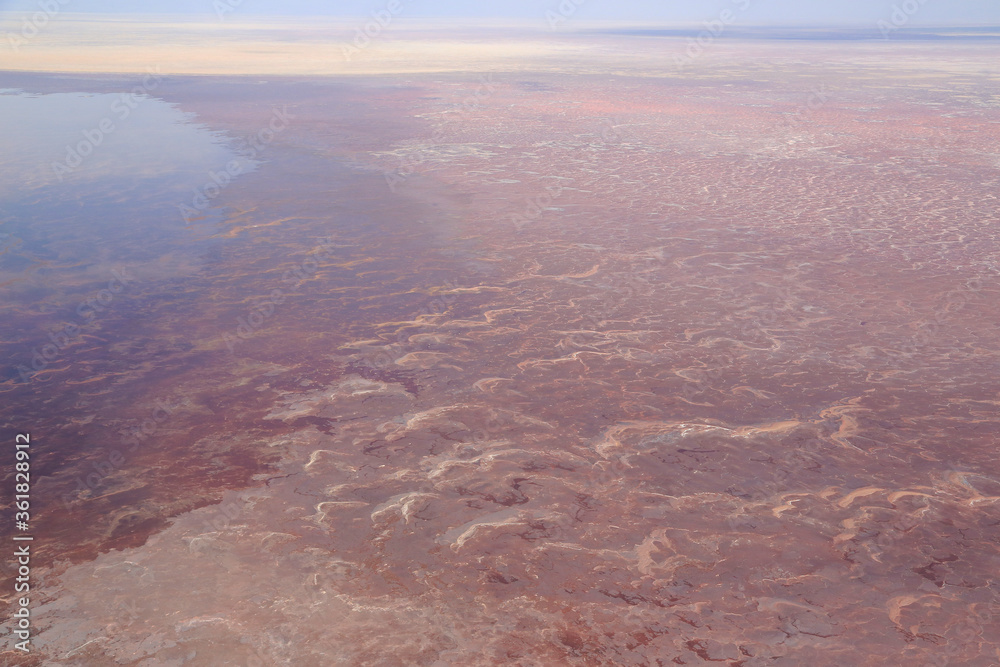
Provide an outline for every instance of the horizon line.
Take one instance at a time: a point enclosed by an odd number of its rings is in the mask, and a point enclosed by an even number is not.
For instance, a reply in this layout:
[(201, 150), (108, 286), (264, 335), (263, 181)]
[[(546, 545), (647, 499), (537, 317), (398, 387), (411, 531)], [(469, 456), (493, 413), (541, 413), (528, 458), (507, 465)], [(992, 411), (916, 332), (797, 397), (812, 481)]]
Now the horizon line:
[[(277, 20), (291, 22), (314, 21), (355, 23), (373, 18), (367, 14), (350, 14), (346, 15), (320, 14), (247, 13), (222, 19), (212, 12), (108, 12), (85, 11), (81, 12), (58, 12), (59, 20), (102, 20), (118, 22), (152, 22), (166, 19), (172, 22), (232, 24)], [(393, 17), (393, 22), (414, 24), (435, 23), (476, 27), (533, 27), (546, 26), (545, 15), (534, 17), (399, 16)], [(653, 30), (658, 29), (703, 29), (710, 19), (694, 20), (594, 19), (574, 18), (571, 26), (561, 27), (557, 32), (573, 32), (577, 27), (608, 26)], [(877, 21), (839, 23), (833, 22), (743, 23), (727, 25), (727, 30), (766, 30), (770, 29), (799, 30), (870, 30), (878, 25)], [(965, 22), (943, 23), (921, 23), (914, 21), (904, 26), (898, 26), (896, 30), (910, 32), (924, 30), (1000, 30), (1000, 22), (975, 23)], [(0, 9), (0, 20), (12, 16), (23, 17), (30, 12)]]

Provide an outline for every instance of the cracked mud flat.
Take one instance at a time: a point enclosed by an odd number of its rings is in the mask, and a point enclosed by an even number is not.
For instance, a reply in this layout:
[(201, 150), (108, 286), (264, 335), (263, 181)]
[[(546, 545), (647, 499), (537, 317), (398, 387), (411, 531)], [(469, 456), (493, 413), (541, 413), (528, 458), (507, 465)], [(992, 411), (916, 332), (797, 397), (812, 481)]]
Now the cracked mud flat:
[[(481, 82), (456, 73), (362, 80), (169, 80), (157, 94), (232, 137), (255, 131), (272, 105), (287, 104), (297, 119), (269, 150), (267, 164), (231, 185), (213, 205), (225, 211), (188, 277), (140, 279), (122, 303), (40, 390), (9, 380), (3, 397), (50, 439), (39, 497), (70, 499), (41, 507), (37, 665), (886, 665), (994, 665), (1000, 663), (998, 405), (997, 191), (1000, 163), (1000, 81), (990, 48), (927, 46), (890, 58), (871, 47), (817, 70), (815, 54), (745, 44), (728, 63), (670, 78), (529, 72), (497, 74), (474, 105), (462, 106)], [(97, 491), (74, 494), (74, 482), (127, 426), (153, 415), (158, 399), (179, 407)], [(334, 244), (253, 335), (226, 349), (239, 318), (326, 239)], [(114, 81), (9, 75), (10, 85), (34, 90), (114, 88)], [(816, 109), (807, 100), (820, 83), (830, 97)], [(41, 391), (59, 410), (38, 408)]]

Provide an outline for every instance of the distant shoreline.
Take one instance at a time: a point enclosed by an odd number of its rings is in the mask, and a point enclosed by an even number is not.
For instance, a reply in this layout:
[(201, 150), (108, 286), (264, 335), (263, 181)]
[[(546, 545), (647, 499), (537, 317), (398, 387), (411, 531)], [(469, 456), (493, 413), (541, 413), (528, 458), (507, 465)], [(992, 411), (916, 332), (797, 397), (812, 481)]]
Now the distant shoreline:
[[(873, 28), (848, 28), (844, 29), (826, 28), (759, 27), (732, 27), (717, 36), (718, 39), (739, 40), (792, 40), (815, 41), (886, 41), (881, 31)], [(945, 27), (929, 28), (900, 28), (893, 32), (891, 39), (897, 41), (984, 40), (995, 41), (1000, 40), (1000, 27)], [(696, 37), (705, 29), (701, 27), (683, 28), (631, 28), (597, 29), (587, 31), (594, 34), (646, 37)]]
[[(790, 43), (802, 54), (822, 62), (883, 58), (887, 50), (923, 60), (929, 43), (950, 48), (993, 48), (1000, 39), (1000, 28), (973, 27), (933, 29), (887, 24), (888, 28), (757, 28), (717, 21), (706, 27), (651, 26), (617, 23), (572, 22), (551, 31), (543, 23), (429, 21), (398, 18), (379, 26), (371, 22), (322, 19), (310, 24), (288, 18), (269, 21), (239, 15), (211, 22), (161, 17), (157, 19), (59, 13), (29, 31), (14, 13), (0, 14), (0, 71), (73, 74), (135, 75), (155, 71), (168, 75), (306, 77), (408, 76), (425, 74), (558, 72), (562, 74), (673, 77), (690, 68), (714, 67), (725, 63), (740, 64), (749, 52), (765, 60), (788, 58)], [(698, 55), (711, 44), (711, 55)], [(946, 64), (925, 63), (935, 70)]]

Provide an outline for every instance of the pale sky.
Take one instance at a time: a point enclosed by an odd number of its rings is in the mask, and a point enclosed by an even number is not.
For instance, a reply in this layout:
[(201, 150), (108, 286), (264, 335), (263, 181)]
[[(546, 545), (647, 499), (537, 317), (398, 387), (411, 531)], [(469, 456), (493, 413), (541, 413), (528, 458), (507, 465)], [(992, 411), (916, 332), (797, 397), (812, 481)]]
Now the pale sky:
[[(571, 0), (562, 0), (579, 6), (573, 13), (573, 19), (627, 21), (639, 24), (662, 23), (698, 23), (716, 18), (724, 8), (732, 8), (742, 26), (785, 25), (830, 25), (872, 27), (881, 19), (891, 19), (895, 6), (907, 10), (909, 27), (936, 25), (1000, 26), (1000, 0)], [(228, 2), (234, 9), (228, 16), (295, 15), (318, 15), (342, 17), (363, 17), (386, 7), (391, 0), (143, 0), (0, 0), (0, 10), (31, 14), (43, 6), (59, 6), (61, 12), (71, 12), (184, 14), (194, 18), (216, 16), (216, 3)], [(500, 18), (544, 21), (547, 11), (559, 11), (560, 0), (398, 0), (402, 7), (400, 16), (415, 18)]]

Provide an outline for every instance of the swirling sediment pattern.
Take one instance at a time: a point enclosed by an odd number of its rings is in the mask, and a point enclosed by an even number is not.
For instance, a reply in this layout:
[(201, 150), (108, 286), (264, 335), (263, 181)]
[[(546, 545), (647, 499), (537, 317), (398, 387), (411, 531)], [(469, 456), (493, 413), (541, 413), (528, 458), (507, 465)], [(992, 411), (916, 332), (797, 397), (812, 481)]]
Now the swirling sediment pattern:
[[(102, 323), (104, 345), (89, 341), (51, 375), (63, 438), (98, 436), (152, 415), (159, 399), (175, 408), (126, 465), (95, 490), (71, 496), (68, 509), (48, 508), (51, 545), (38, 643), (51, 665), (872, 665), (995, 665), (1000, 663), (1000, 600), (997, 596), (1000, 526), (997, 185), (1000, 178), (1000, 78), (977, 47), (951, 47), (926, 75), (917, 56), (884, 62), (873, 52), (817, 74), (807, 61), (760, 52), (755, 65), (707, 68), (674, 78), (537, 71), (499, 74), (468, 104), (477, 79), (448, 74), (364, 81), (275, 81), (253, 88), (234, 81), (172, 81), (161, 93), (214, 128), (236, 135), (252, 130), (262, 108), (286, 103), (296, 118), (260, 168), (227, 188), (214, 244), (182, 278), (147, 276)], [(67, 495), (97, 454), (81, 447), (45, 481), (55, 498)], [(278, 286), (285, 298), (244, 338), (236, 322)], [(31, 405), (38, 397), (13, 380), (4, 386), (15, 405)], [(281, 280), (312, 257), (316, 268), (292, 285)], [(819, 83), (827, 91), (819, 106), (808, 101)], [(258, 111), (226, 102), (245, 94)]]

